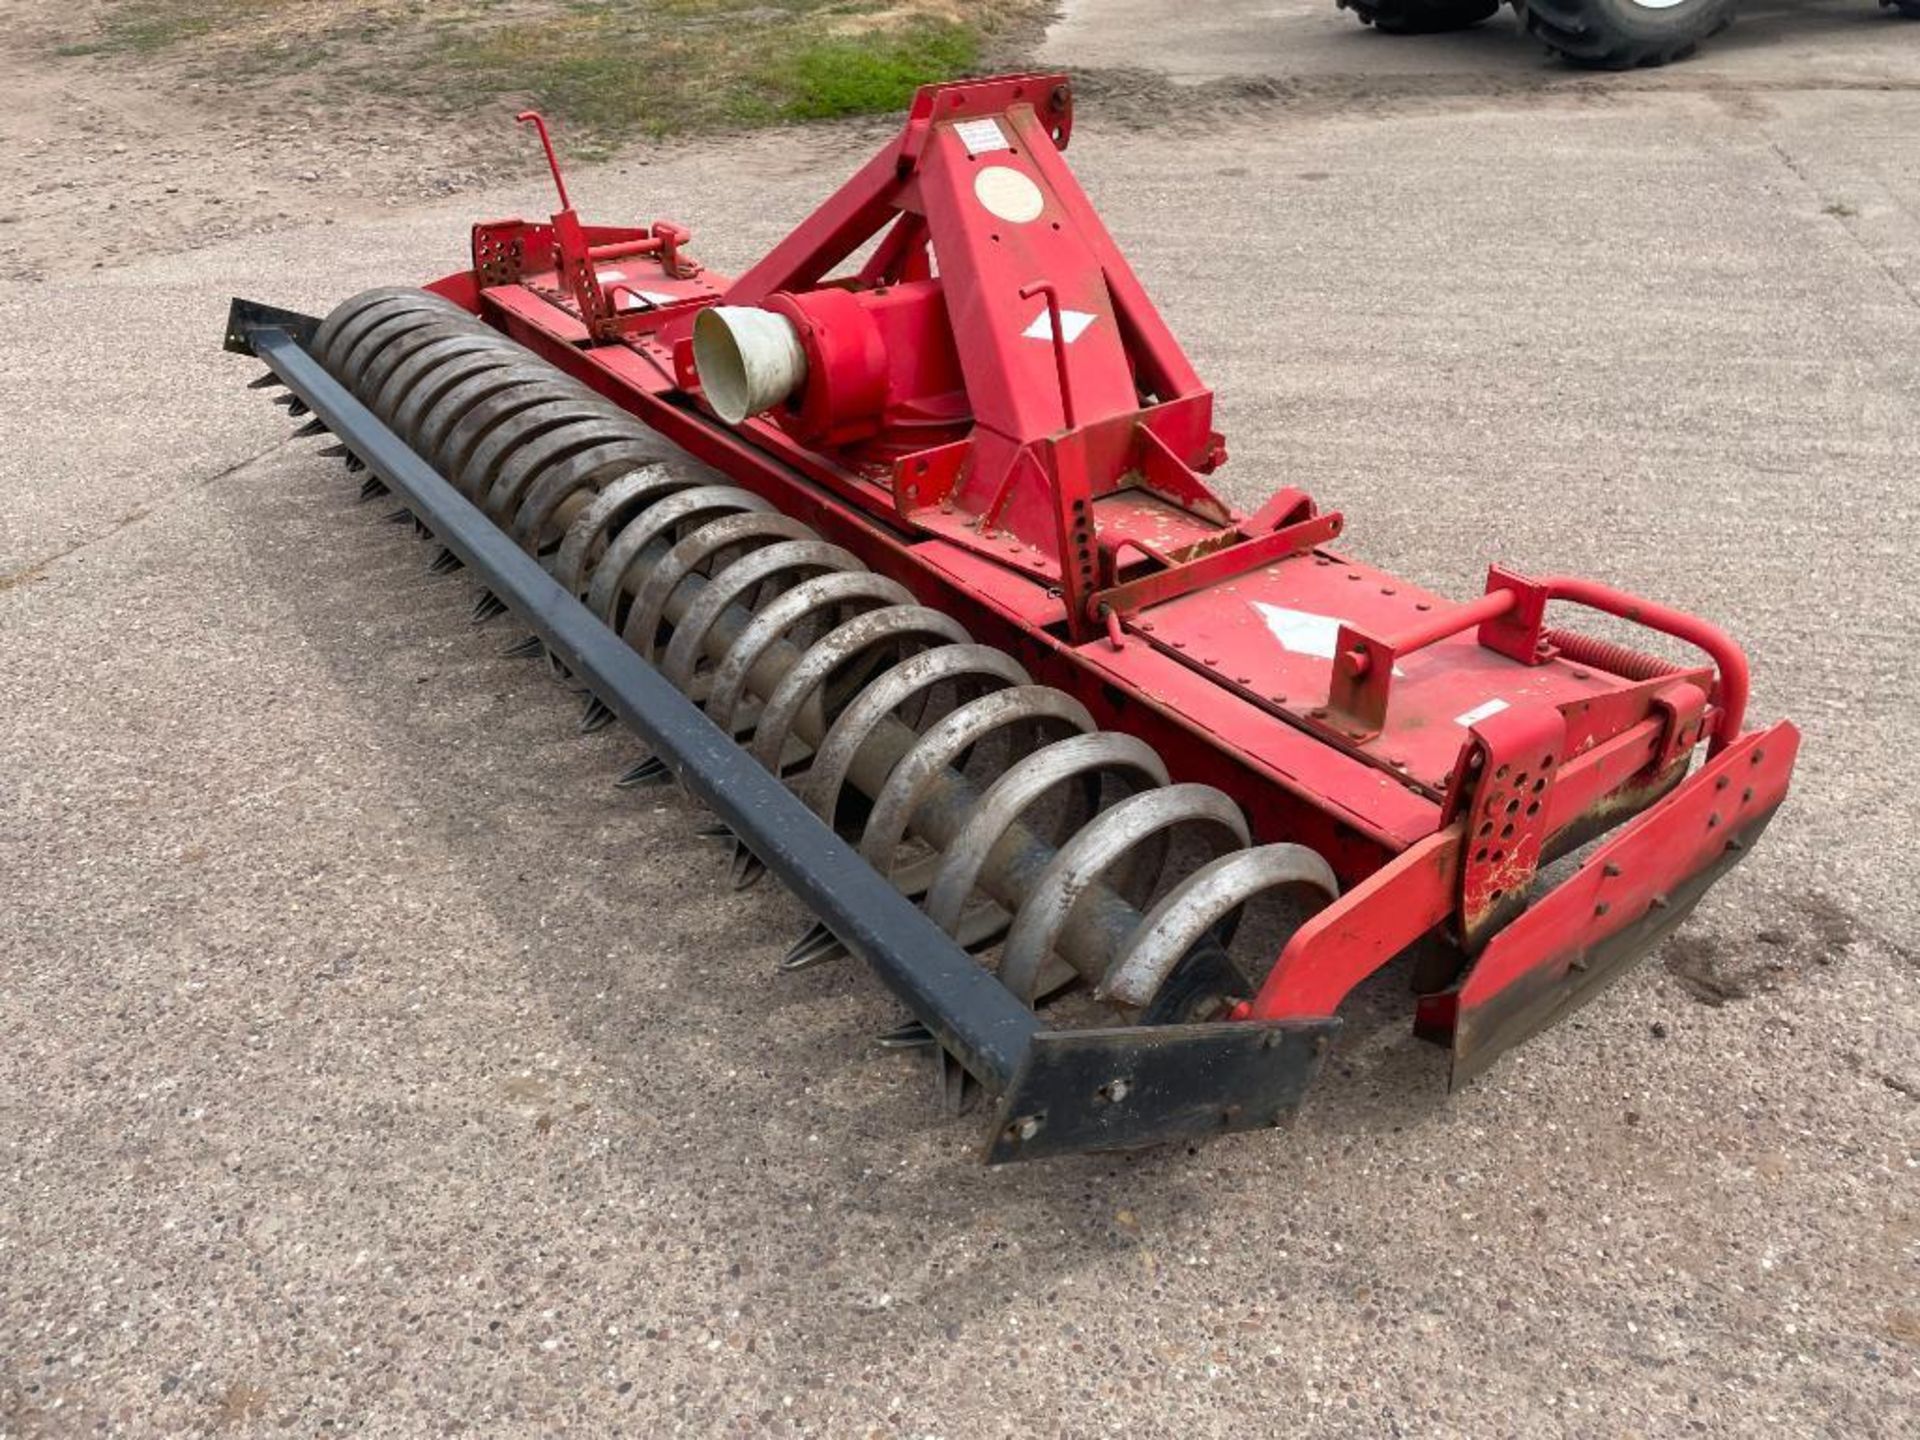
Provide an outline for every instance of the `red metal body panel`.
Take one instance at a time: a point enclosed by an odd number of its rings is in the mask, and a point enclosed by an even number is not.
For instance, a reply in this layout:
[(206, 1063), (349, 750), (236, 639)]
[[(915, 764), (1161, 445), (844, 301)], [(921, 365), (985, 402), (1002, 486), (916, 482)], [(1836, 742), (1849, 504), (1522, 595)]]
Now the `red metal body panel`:
[[(1694, 830), (1702, 792), (1751, 748), (1737, 740), (1748, 684), (1739, 648), (1706, 623), (1591, 582), (1491, 571), (1486, 595), (1460, 605), (1329, 548), (1343, 522), (1290, 490), (1249, 516), (1235, 515), (1202, 481), (1226, 456), (1205, 390), (1063, 162), (1072, 106), (1063, 76), (1022, 76), (923, 90), (901, 135), (760, 262), (733, 281), (690, 260), (685, 230), (583, 228), (565, 205), (549, 226), (512, 220), (475, 228), (474, 268), (436, 286), (735, 479), (818, 528), (1088, 706), (1103, 724), (1137, 733), (1161, 750), (1176, 778), (1210, 782), (1242, 803), (1259, 839), (1300, 841), (1324, 853), (1348, 892), (1298, 931), (1243, 1014), (1267, 1018), (1331, 1013), (1355, 982), (1440, 925), (1475, 962), (1464, 984), (1422, 1012), (1435, 1032), (1614, 932), (1581, 910), (1599, 882), (1585, 878), (1527, 906), (1542, 857), (1653, 806), (1603, 854), (1631, 855), (1637, 896), (1678, 884), (1720, 858)], [(789, 319), (808, 356), (807, 387), (784, 408), (729, 428), (703, 407), (690, 339), (694, 315), (713, 303), (759, 306)], [(1600, 608), (1703, 648), (1714, 664), (1682, 668), (1544, 627), (1553, 600)], [(1792, 728), (1776, 727), (1751, 805), (1778, 804), (1792, 763)], [(1711, 735), (1715, 762), (1675, 791), (1692, 750)]]

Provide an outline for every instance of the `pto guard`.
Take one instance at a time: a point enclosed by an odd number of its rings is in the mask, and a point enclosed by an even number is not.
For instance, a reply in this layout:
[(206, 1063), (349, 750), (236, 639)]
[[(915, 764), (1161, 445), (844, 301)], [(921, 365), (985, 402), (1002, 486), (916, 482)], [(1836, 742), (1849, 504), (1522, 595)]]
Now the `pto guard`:
[(1451, 1086), (1457, 1089), (1489, 1066), (1498, 1056), (1589, 1000), (1670, 934), (1718, 879), (1744, 857), (1785, 797), (1800, 735), (1789, 721), (1734, 741), (1687, 780), (1600, 845), (1575, 874), (1531, 905), (1493, 938), (1455, 987), (1421, 999), (1416, 1022), (1419, 1034), (1452, 1048)]

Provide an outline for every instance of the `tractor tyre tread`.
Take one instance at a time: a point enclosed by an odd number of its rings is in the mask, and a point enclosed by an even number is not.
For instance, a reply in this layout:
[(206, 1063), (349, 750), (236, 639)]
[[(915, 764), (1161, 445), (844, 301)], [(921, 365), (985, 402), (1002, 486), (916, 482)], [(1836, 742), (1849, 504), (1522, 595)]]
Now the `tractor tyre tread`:
[(1521, 10), (1527, 31), (1567, 62), (1580, 68), (1618, 70), (1662, 66), (1691, 56), (1701, 42), (1726, 29), (1733, 21), (1738, 0), (1708, 0), (1702, 4), (1680, 4), (1668, 10), (1645, 9), (1627, 0), (1524, 0)]

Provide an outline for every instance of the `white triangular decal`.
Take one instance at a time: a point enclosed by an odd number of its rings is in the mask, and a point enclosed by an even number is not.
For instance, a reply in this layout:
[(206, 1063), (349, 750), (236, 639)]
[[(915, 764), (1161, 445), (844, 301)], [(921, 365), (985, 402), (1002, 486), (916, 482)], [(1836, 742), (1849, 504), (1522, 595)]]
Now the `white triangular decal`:
[(1283, 648), (1291, 652), (1331, 660), (1334, 654), (1340, 622), (1337, 618), (1276, 606), (1262, 602), (1252, 602), (1270, 631)]
[[(1337, 618), (1254, 601), (1253, 606), (1281, 646), (1290, 652), (1328, 660), (1333, 660), (1342, 621)], [(1396, 664), (1392, 672), (1396, 677), (1405, 674)]]
[[(1098, 317), (1092, 314), (1064, 308), (1061, 312), (1062, 329), (1066, 343), (1073, 344)], [(1047, 341), (1052, 339), (1052, 326), (1049, 312), (1044, 306), (1022, 334), (1026, 338)]]

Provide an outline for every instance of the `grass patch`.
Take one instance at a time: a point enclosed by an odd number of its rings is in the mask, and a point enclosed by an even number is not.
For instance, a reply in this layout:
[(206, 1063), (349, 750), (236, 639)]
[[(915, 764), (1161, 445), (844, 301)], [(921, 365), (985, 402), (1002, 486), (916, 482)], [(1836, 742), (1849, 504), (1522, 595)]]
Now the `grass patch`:
[(635, 133), (655, 135), (889, 112), (903, 107), (917, 86), (981, 71), (994, 37), (1044, 10), (1044, 0), (643, 0), (442, 0), (121, 0), (107, 5), (91, 34), (70, 36), (57, 54), (120, 57), (159, 69), (171, 65), (216, 89), (238, 87), (308, 67), (324, 85), (458, 113), (505, 102), (532, 102), (568, 125), (571, 148), (599, 148)]
[(966, 74), (979, 66), (985, 34), (981, 27), (914, 8), (882, 10), (811, 0), (748, 6), (721, 0), (672, 0), (655, 8), (613, 4), (573, 5), (560, 17), (440, 31), (435, 59), (463, 77), (465, 95), (519, 92), (577, 124), (607, 135), (639, 131), (656, 135), (707, 128), (881, 113), (902, 108), (917, 86)]
[(126, 0), (108, 7), (95, 38), (57, 48), (58, 55), (109, 54), (153, 55), (219, 31), (259, 24), (265, 17), (290, 8), (289, 0), (260, 0), (250, 5), (243, 0)]
[(781, 114), (793, 119), (818, 119), (887, 112), (903, 108), (919, 86), (974, 71), (981, 60), (981, 35), (962, 24), (929, 21), (906, 28), (878, 44), (837, 37), (818, 41), (774, 62), (765, 78), (782, 93)]

